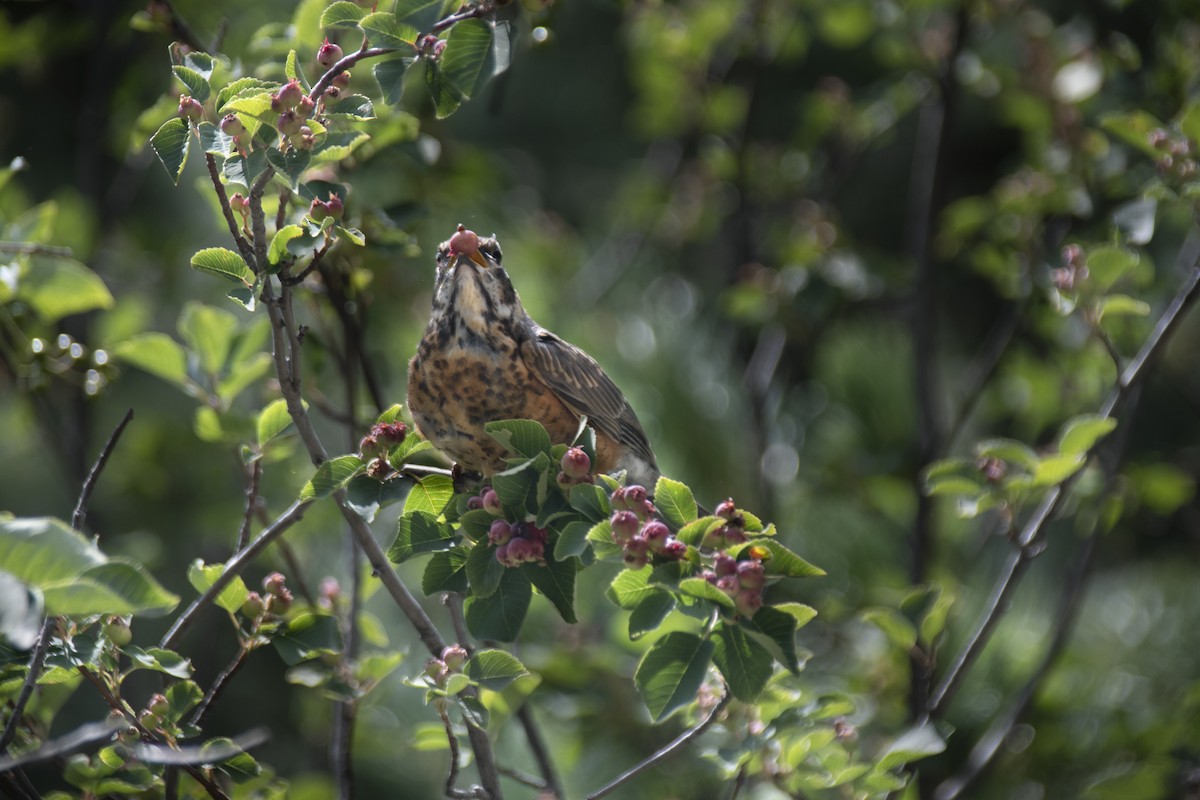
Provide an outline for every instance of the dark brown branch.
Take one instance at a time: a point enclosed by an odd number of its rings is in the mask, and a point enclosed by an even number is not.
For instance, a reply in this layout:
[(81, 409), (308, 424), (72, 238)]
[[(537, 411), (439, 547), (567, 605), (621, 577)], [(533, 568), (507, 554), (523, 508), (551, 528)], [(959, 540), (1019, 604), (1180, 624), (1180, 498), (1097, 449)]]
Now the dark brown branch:
[(0, 755), (4, 754), (14, 739), (25, 709), (31, 697), (44, 664), (49, 642), (58, 617), (47, 617), (44, 621), (39, 633), (30, 662), (25, 680), (12, 709), (12, 715), (0, 738)]
[[(986, 645), (1021, 576), (1031, 561), (1041, 550), (1041, 540), (1047, 523), (1059, 508), (1070, 488), (1086, 467), (1086, 463), (1080, 470), (1050, 490), (1025, 524), (1016, 540), (1017, 547), (1010, 555), (1004, 566), (981, 616), (948, 670), (930, 697), (926, 710), (931, 717), (940, 715), (961, 684), (967, 670)], [(1200, 284), (1200, 258), (1191, 267), (1183, 282), (1135, 357), (1118, 377), (1118, 384), (1098, 411), (1102, 418), (1112, 418), (1127, 399), (1131, 390), (1145, 375), (1153, 359), (1161, 350), (1163, 344), (1178, 327), (1186, 310), (1196, 301)]]
[(192, 602), (186, 610), (176, 620), (160, 642), (160, 646), (165, 649), (174, 649), (182, 636), (193, 624), (197, 615), (213, 601), (234, 578), (241, 574), (253, 559), (257, 557), (270, 543), (303, 517), (311, 501), (295, 501), (292, 505), (245, 548), (239, 551), (226, 561), (221, 575), (206, 592)]
[(555, 799), (565, 800), (565, 796), (548, 747), (533, 714), (531, 706), (528, 700), (518, 709), (517, 716), (521, 723), (531, 750), (543, 778), (544, 788), (550, 792)]
[(299, 273), (295, 275), (281, 275), (280, 278), (282, 284), (286, 286), (294, 286), (302, 283), (309, 274), (320, 265), (321, 261), (332, 245), (332, 238), (326, 238), (325, 242), (319, 250), (315, 251), (312, 258), (307, 266)]
[(243, 550), (249, 542), (251, 525), (258, 500), (259, 483), (262, 475), (261, 459), (255, 459), (250, 466), (245, 495), (245, 504), (242, 522), (240, 526), (236, 542), (235, 550)]
[(223, 183), (219, 174), (214, 156), (210, 153), (205, 153), (207, 169), (230, 233), (243, 259), (252, 272), (257, 272), (256, 261), (253, 250), (248, 242), (241, 232), (240, 227), (236, 221)]
[(733, 697), (727, 687), (722, 698), (705, 719), (685, 732), (643, 761), (623, 773), (609, 783), (588, 795), (586, 800), (594, 800), (606, 796), (645, 771), (668, 758), (697, 738), (713, 723)]
[(216, 678), (189, 719), (190, 724), (201, 728), (211, 708), (229, 682), (243, 666), (252, 649), (242, 645), (233, 659)]
[(124, 429), (133, 418), (134, 413), (131, 407), (126, 413), (109, 438), (84, 482), (75, 508), (72, 517), (72, 527), (81, 532), (86, 519), (88, 505), (96, 483)]
[(460, 751), (457, 737), (453, 730), (453, 726), (443, 702), (436, 702), (435, 707), (445, 729), (450, 754), (450, 758), (445, 785), (445, 796), (452, 798), (488, 798), (487, 792), (480, 787), (474, 787), (469, 790), (457, 789), (457, 782), (460, 769)]
[(314, 103), (318, 102), (337, 76), (362, 60), (392, 54), (400, 51), (394, 48), (376, 47), (369, 47), (365, 38), (362, 47), (357, 51), (347, 54), (327, 70), (312, 88), (309, 97)]

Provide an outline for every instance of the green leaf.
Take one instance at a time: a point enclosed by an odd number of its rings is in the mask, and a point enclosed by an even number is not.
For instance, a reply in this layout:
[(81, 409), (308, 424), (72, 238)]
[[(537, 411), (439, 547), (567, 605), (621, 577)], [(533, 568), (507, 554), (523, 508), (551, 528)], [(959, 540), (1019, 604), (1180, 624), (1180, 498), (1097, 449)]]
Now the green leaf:
[(466, 663), (464, 673), (476, 684), (493, 691), (501, 691), (513, 681), (529, 673), (528, 669), (517, 658), (506, 652), (495, 649), (477, 651)]
[[(1032, 448), (1017, 440), (1002, 438), (993, 438), (981, 441), (976, 445), (975, 450), (978, 456), (988, 458), (997, 458), (1010, 463), (1018, 465), (1028, 470), (1034, 470), (1040, 461), (1040, 457)], [(970, 466), (978, 472), (978, 468), (972, 463)]]
[(346, 486), (346, 502), (362, 517), (368, 522), (373, 522), (380, 508), (405, 501), (412, 482), (394, 476), (386, 480), (381, 481), (364, 474), (354, 477)]
[(767, 538), (757, 538), (729, 550), (730, 554), (736, 556), (749, 547), (759, 547), (766, 548), (770, 553), (770, 557), (763, 562), (768, 575), (780, 575), (786, 577), (816, 577), (826, 575), (825, 571), (809, 563), (785, 547), (775, 539)]
[(638, 570), (624, 569), (615, 577), (606, 593), (610, 600), (622, 609), (632, 611), (648, 597), (662, 590), (649, 584), (649, 579), (652, 569), (648, 565)]
[(598, 485), (583, 483), (570, 488), (569, 500), (571, 507), (578, 511), (587, 519), (593, 522), (599, 522), (609, 518), (611, 508), (608, 493)]
[(473, 546), (468, 555), (465, 568), (472, 595), (481, 598), (489, 597), (496, 591), (509, 568), (499, 563), (495, 556), (496, 550), (485, 542), (480, 542)]
[(286, 664), (291, 666), (313, 657), (341, 651), (342, 643), (340, 628), (337, 618), (331, 615), (300, 612), (273, 636), (272, 642)]
[(690, 703), (695, 697), (702, 683), (715, 649), (714, 643), (690, 633), (675, 631), (667, 634), (656, 641), (644, 655), (635, 674), (635, 682), (654, 721), (661, 722), (672, 713)]
[(464, 594), (468, 589), (466, 567), (470, 550), (464, 546), (458, 546), (445, 551), (435, 552), (427, 564), (422, 579), (422, 590), (426, 596), (441, 592), (453, 592)]
[(395, 9), (395, 17), (402, 22), (407, 22), (421, 29), (426, 29), (436, 22), (443, 8), (446, 4), (446, 0), (398, 0)]
[(1137, 252), (1117, 246), (1102, 246), (1087, 251), (1087, 264), (1090, 280), (1100, 291), (1104, 291), (1137, 268), (1140, 258)]
[(373, 73), (378, 83), (385, 102), (390, 105), (396, 105), (401, 101), (405, 84), (405, 76), (411, 61), (410, 59), (393, 59), (376, 63), (373, 68)]
[(1086, 458), (1084, 454), (1071, 453), (1066, 455), (1051, 456), (1042, 460), (1032, 477), (1032, 485), (1038, 487), (1052, 486), (1061, 483), (1074, 474), (1085, 465)]
[(161, 616), (172, 610), (178, 603), (179, 597), (167, 591), (151, 577), (140, 564), (116, 559), (91, 567), (68, 581), (42, 585), (43, 596), (47, 612), (51, 614), (68, 615), (113, 614), (140, 614), (148, 616)]
[(741, 627), (723, 622), (715, 627), (713, 660), (724, 677), (734, 697), (744, 702), (753, 702), (771, 677), (774, 666), (774, 658), (764, 647), (749, 637)]
[(637, 640), (647, 633), (657, 629), (664, 619), (675, 609), (676, 601), (671, 593), (660, 589), (652, 589), (633, 609), (628, 620), (628, 635), (631, 640)]
[(32, 518), (0, 517), (0, 570), (13, 576), (24, 583), (34, 586), (41, 586), (71, 579), (91, 568), (106, 562), (106, 556), (89, 540), (62, 521), (50, 517)]
[(816, 611), (810, 607), (799, 603), (787, 603), (778, 605), (763, 605), (751, 619), (741, 619), (742, 626), (752, 631), (756, 631), (767, 637), (771, 645), (778, 650), (777, 656), (782, 664), (795, 674), (799, 671), (799, 661), (795, 638), (796, 630), (808, 622), (816, 616)]
[(438, 521), (433, 514), (421, 511), (406, 513), (398, 519), (397, 535), (388, 552), (388, 558), (397, 564), (415, 555), (440, 550), (448, 550), (457, 543), (453, 528), (447, 523)]
[(264, 95), (268, 96), (267, 110), (269, 110), (269, 96), (279, 89), (279, 83), (264, 80), (254, 77), (242, 77), (231, 82), (222, 88), (218, 93), (215, 103), (219, 116), (223, 116), (232, 111), (225, 106), (231, 100), (235, 98)]
[(1131, 112), (1102, 114), (1099, 119), (1101, 127), (1121, 140), (1154, 159), (1158, 159), (1159, 153), (1149, 139), (1149, 133), (1155, 129), (1165, 127), (1158, 119), (1144, 111), (1139, 110)]
[(489, 435), (511, 453), (531, 459), (542, 452), (549, 454), (551, 447), (550, 436), (541, 424), (532, 420), (520, 419), (488, 422), (483, 426)]
[(278, 173), (287, 177), (293, 191), (298, 191), (300, 175), (308, 168), (311, 158), (310, 151), (291, 148), (286, 153), (274, 146), (267, 148), (266, 157), (267, 163), (274, 167)]
[(204, 693), (196, 683), (190, 680), (182, 680), (172, 684), (164, 693), (170, 707), (164, 719), (175, 722), (182, 719), (184, 715), (203, 699)]
[(424, 78), (435, 105), (437, 119), (443, 119), (453, 114), (460, 106), (465, 98), (461, 90), (451, 81), (445, 78), (437, 62), (429, 59), (424, 59), (425, 69)]
[(407, 515), (416, 512), (423, 512), (436, 516), (441, 514), (454, 493), (453, 482), (450, 477), (436, 474), (431, 474), (423, 477), (417, 481), (410, 491), (404, 506), (403, 513)]
[(1060, 430), (1058, 448), (1062, 455), (1083, 455), (1090, 451), (1097, 441), (1106, 436), (1117, 427), (1117, 420), (1099, 415), (1085, 414), (1070, 418)]
[(312, 151), (312, 163), (336, 162), (348, 157), (356, 151), (358, 147), (370, 140), (370, 136), (362, 131), (337, 131), (328, 134), (323, 141)]
[(288, 79), (297, 81), (307, 93), (311, 87), (302, 69), (300, 68), (298, 58), (295, 50), (289, 50), (285, 60), (285, 75)]
[(574, 609), (577, 562), (573, 557), (563, 561), (548, 560), (545, 565), (523, 564), (520, 569), (532, 583), (554, 606), (564, 621), (573, 625), (577, 620)]
[(876, 771), (887, 771), (907, 764), (917, 760), (943, 752), (946, 748), (945, 742), (937, 732), (932, 723), (926, 723), (907, 730), (884, 749), (875, 767)]
[(688, 545), (698, 547), (700, 546), (708, 532), (725, 524), (725, 520), (714, 516), (707, 516), (695, 520), (681, 527), (677, 533), (676, 538)]
[(1097, 300), (1094, 313), (1097, 320), (1101, 320), (1107, 316), (1147, 316), (1151, 310), (1150, 304), (1123, 294), (1105, 295)]
[(440, 60), (442, 75), (458, 88), (466, 100), (475, 93), (481, 71), (488, 54), (492, 39), (490, 26), (481, 19), (469, 19), (458, 23), (450, 31), (446, 39), (447, 44)]
[(654, 488), (654, 503), (660, 514), (666, 522), (674, 531), (697, 519), (697, 505), (691, 489), (683, 483), (660, 476)]
[[(257, 149), (244, 156), (237, 154), (233, 155), (226, 159), (221, 171), (229, 183), (240, 185), (248, 190), (266, 168), (266, 157), (264, 149)], [(251, 281), (244, 281), (248, 286)]]
[(270, 244), (268, 254), (268, 262), (273, 265), (279, 264), (282, 259), (288, 254), (288, 244), (291, 240), (304, 235), (304, 230), (297, 225), (291, 224), (283, 227), (276, 232)]
[(378, 47), (411, 49), (415, 44), (419, 34), (418, 30), (397, 20), (397, 15), (387, 12), (377, 12), (365, 16), (358, 22), (358, 26), (363, 30), (371, 44)]
[(253, 272), (240, 255), (228, 249), (219, 247), (201, 249), (193, 255), (190, 263), (192, 267), (202, 272), (219, 276), (234, 281), (240, 282), (247, 286), (253, 285), (255, 277)]
[(150, 139), (151, 146), (174, 183), (178, 183), (185, 165), (190, 147), (189, 126), (182, 118), (175, 117), (162, 125)]
[[(189, 582), (199, 593), (203, 594), (221, 578), (225, 571), (225, 565), (221, 564), (206, 565), (202, 559), (196, 559), (189, 565), (187, 575)], [(233, 578), (217, 596), (214, 603), (231, 613), (236, 613), (242, 606), (249, 592), (241, 576)]]
[(326, 497), (343, 487), (355, 476), (361, 473), (365, 469), (365, 465), (357, 455), (344, 455), (326, 461), (318, 467), (315, 475), (302, 489), (298, 498), (302, 501), (309, 501)]
[(343, 239), (357, 246), (362, 247), (366, 245), (366, 239), (364, 234), (358, 228), (349, 228), (335, 224), (334, 229), (339, 239)]
[(186, 355), (182, 347), (174, 340), (165, 334), (157, 332), (150, 332), (137, 335), (112, 347), (110, 351), (114, 357), (174, 384), (185, 387), (189, 384), (186, 363)]
[(173, 651), (155, 647), (144, 649), (130, 646), (123, 649), (124, 654), (130, 658), (133, 669), (148, 669), (159, 672), (184, 680), (190, 679), (192, 675), (192, 666), (190, 660)]
[(63, 317), (97, 309), (106, 309), (112, 307), (114, 300), (101, 278), (94, 272), (79, 262), (69, 259), (32, 256), (28, 270), (20, 276), (15, 297), (24, 301), (46, 322), (54, 322)]
[(472, 596), (466, 600), (465, 613), (468, 630), (478, 639), (490, 639), (500, 641), (513, 641), (517, 637), (529, 606), (532, 594), (532, 589), (529, 581), (518, 569), (505, 569), (497, 590), (486, 598)]
[(183, 65), (198, 73), (206, 80), (210, 79), (215, 66), (215, 60), (210, 54), (200, 51), (194, 50), (183, 54)]
[(220, 372), (228, 356), (237, 332), (237, 319), (231, 312), (194, 302), (189, 302), (183, 307), (178, 324), (179, 333), (197, 355), (202, 369), (209, 375), (215, 375)]
[(368, 12), (355, 3), (344, 0), (339, 0), (325, 9), (321, 17), (320, 24), (322, 28), (330, 28), (353, 29), (358, 27), (359, 22)]
[(713, 602), (720, 606), (731, 610), (735, 608), (734, 600), (727, 594), (704, 578), (686, 578), (680, 582), (679, 589), (683, 594)]
[(197, 126), (201, 146), (203, 151), (224, 158), (228, 157), (233, 150), (233, 138), (222, 131), (215, 125), (207, 121), (201, 121)]
[(891, 644), (907, 654), (916, 645), (918, 633), (917, 629), (913, 622), (895, 609), (884, 607), (868, 608), (862, 612), (862, 618), (878, 627), (886, 636)]
[(400, 469), (411, 456), (424, 451), (432, 449), (432, 445), (418, 434), (410, 430), (403, 442), (389, 450), (388, 459), (393, 468)]
[(370, 98), (360, 94), (343, 95), (334, 103), (326, 105), (326, 115), (333, 119), (342, 119), (360, 121), (366, 121), (376, 118)]
[(261, 410), (257, 418), (256, 424), (257, 442), (260, 449), (267, 443), (287, 429), (293, 421), (288, 411), (286, 399), (280, 398), (273, 401)]
[(211, 88), (206, 78), (198, 72), (186, 66), (177, 65), (172, 67), (173, 73), (187, 91), (196, 101), (203, 103), (208, 99), (211, 93)]
[(227, 402), (232, 400), (248, 386), (271, 370), (273, 359), (269, 353), (261, 352), (253, 354), (244, 360), (236, 361), (219, 381), (216, 388), (218, 396)]
[(561, 532), (555, 546), (553, 555), (554, 559), (560, 561), (566, 558), (581, 555), (588, 549), (587, 535), (592, 526), (586, 522), (576, 520), (569, 523)]

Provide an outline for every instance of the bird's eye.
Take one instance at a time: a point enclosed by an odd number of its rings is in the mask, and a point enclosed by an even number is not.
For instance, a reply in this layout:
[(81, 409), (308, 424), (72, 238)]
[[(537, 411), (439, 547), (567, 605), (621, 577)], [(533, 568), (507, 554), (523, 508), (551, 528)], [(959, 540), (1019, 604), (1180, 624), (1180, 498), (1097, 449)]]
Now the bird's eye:
[(449, 253), (448, 249), (440, 249), (437, 254), (436, 259), (436, 263), (439, 269), (447, 266), (449, 259)]
[(497, 242), (494, 239), (482, 241), (480, 245), (480, 250), (498, 264), (502, 263), (502, 252)]

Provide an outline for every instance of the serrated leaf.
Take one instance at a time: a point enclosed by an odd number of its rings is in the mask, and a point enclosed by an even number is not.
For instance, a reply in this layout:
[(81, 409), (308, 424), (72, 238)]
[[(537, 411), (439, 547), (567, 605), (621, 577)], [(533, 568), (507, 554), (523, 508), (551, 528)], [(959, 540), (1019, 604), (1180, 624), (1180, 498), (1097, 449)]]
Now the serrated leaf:
[(648, 594), (632, 609), (628, 623), (628, 635), (631, 640), (636, 640), (645, 634), (657, 629), (662, 622), (674, 609), (676, 605), (675, 599), (668, 591), (655, 589)]
[(229, 156), (233, 150), (233, 138), (222, 131), (215, 125), (207, 121), (201, 121), (197, 127), (201, 147), (204, 152), (213, 154), (224, 158)]
[(466, 546), (458, 546), (445, 551), (435, 552), (428, 562), (422, 577), (422, 590), (426, 596), (441, 592), (455, 592), (464, 595), (468, 589), (466, 569), (469, 551)]
[(729, 550), (730, 554), (736, 556), (750, 547), (766, 548), (771, 555), (763, 561), (768, 575), (778, 575), (786, 577), (816, 577), (826, 575), (825, 571), (808, 562), (784, 546), (775, 539), (767, 538), (755, 538), (750, 541)]
[(335, 616), (302, 611), (294, 617), (272, 637), (272, 643), (286, 664), (292, 666), (315, 656), (340, 652), (342, 648), (341, 628)]
[[(215, 584), (224, 573), (226, 565), (220, 564), (206, 565), (202, 559), (196, 559), (189, 565), (187, 573), (188, 581), (198, 592), (202, 594)], [(217, 596), (214, 602), (220, 607), (231, 613), (236, 613), (244, 603), (249, 591), (241, 577), (233, 578)]]
[(1106, 436), (1117, 427), (1117, 420), (1110, 417), (1105, 417), (1098, 415), (1086, 414), (1071, 418), (1060, 428), (1058, 447), (1060, 453), (1064, 455), (1076, 454), (1081, 455), (1091, 450), (1095, 443)]
[(184, 680), (192, 678), (192, 666), (190, 660), (173, 651), (157, 647), (143, 648), (131, 646), (123, 649), (123, 653), (131, 660), (133, 669), (148, 669), (166, 674)]
[[(225, 107), (230, 100), (236, 97), (257, 95), (265, 93), (268, 97), (279, 88), (279, 84), (254, 77), (243, 77), (235, 80), (226, 85), (218, 92), (215, 104), (219, 114), (223, 116), (230, 112)], [(269, 100), (267, 108), (269, 109)]]
[(29, 268), (18, 279), (16, 298), (22, 300), (45, 322), (52, 323), (64, 317), (93, 310), (111, 308), (115, 300), (99, 275), (81, 263), (72, 259), (47, 257), (36, 255), (30, 258)]
[(481, 598), (487, 598), (498, 589), (501, 581), (509, 568), (499, 563), (495, 556), (495, 548), (490, 547), (487, 543), (481, 541), (473, 547), (468, 555), (465, 569), (470, 586), (471, 595)]
[(559, 614), (565, 622), (572, 624), (577, 622), (574, 608), (577, 562), (574, 558), (561, 561), (548, 560), (545, 565), (527, 563), (521, 566), (521, 570), (531, 582), (555, 607)]
[(550, 436), (542, 425), (534, 420), (524, 419), (495, 421), (486, 423), (484, 427), (486, 432), (509, 452), (531, 459), (540, 453), (549, 453), (551, 446)]
[(291, 426), (293, 422), (287, 407), (286, 399), (280, 398), (271, 402), (259, 412), (256, 422), (257, 444), (260, 449), (266, 444)]
[(401, 101), (405, 84), (405, 75), (411, 63), (411, 59), (395, 59), (379, 62), (373, 66), (373, 73), (378, 83), (385, 102), (390, 105), (396, 105)]
[(188, 383), (186, 360), (186, 355), (182, 347), (174, 340), (165, 334), (157, 332), (149, 332), (137, 335), (110, 348), (111, 354), (116, 358), (174, 384), (186, 387)]
[(378, 47), (395, 48), (410, 48), (415, 45), (420, 32), (416, 29), (397, 20), (397, 15), (387, 12), (377, 12), (364, 16), (358, 23), (358, 27), (363, 30), (371, 44)]
[(615, 577), (606, 593), (610, 600), (623, 609), (632, 611), (648, 597), (662, 590), (649, 584), (649, 577), (652, 571), (649, 565), (637, 570), (624, 569)]
[(725, 524), (725, 520), (714, 516), (706, 516), (695, 520), (681, 527), (675, 537), (687, 545), (697, 547), (701, 545), (707, 533)]
[(478, 639), (490, 639), (500, 641), (512, 641), (516, 639), (528, 609), (532, 595), (532, 588), (528, 579), (518, 569), (505, 569), (497, 590), (485, 598), (473, 596), (466, 599), (465, 612), (468, 631)]
[(722, 607), (733, 611), (735, 605), (734, 600), (727, 594), (704, 578), (687, 578), (680, 581), (679, 588), (683, 594), (713, 602)]
[(363, 131), (338, 131), (329, 134), (312, 150), (312, 157), (313, 163), (335, 162), (346, 158), (353, 154), (358, 147), (370, 140), (370, 136)]
[(336, 102), (331, 104), (327, 103), (325, 107), (327, 117), (335, 119), (343, 119), (361, 121), (367, 121), (375, 118), (373, 106), (369, 98), (360, 94), (351, 94), (340, 97)]
[(291, 240), (304, 235), (304, 230), (297, 225), (289, 224), (279, 229), (273, 237), (268, 250), (268, 262), (273, 265), (279, 264), (283, 257), (288, 254), (288, 244)]
[(587, 536), (592, 526), (587, 522), (575, 520), (571, 522), (562, 530), (556, 542), (553, 555), (556, 560), (561, 560), (570, 557), (583, 555), (588, 546)]
[(322, 14), (320, 24), (322, 28), (329, 28), (352, 29), (357, 28), (360, 20), (367, 15), (367, 11), (355, 3), (344, 0), (339, 0), (328, 7)]
[(763, 646), (749, 637), (741, 627), (723, 622), (715, 627), (713, 660), (724, 677), (734, 697), (744, 702), (753, 702), (771, 677), (774, 666), (774, 658)]
[(608, 519), (611, 510), (608, 493), (602, 487), (592, 484), (583, 483), (572, 487), (568, 498), (571, 507), (578, 511), (587, 519), (593, 522), (598, 522)]
[(292, 190), (298, 191), (300, 176), (309, 165), (311, 160), (311, 155), (309, 151), (292, 148), (285, 152), (275, 147), (268, 147), (266, 153), (267, 163), (274, 167), (278, 173), (285, 176), (289, 179)]
[(346, 500), (356, 513), (368, 522), (373, 522), (379, 510), (383, 507), (401, 502), (406, 498), (411, 485), (410, 481), (394, 477), (381, 481), (364, 474), (353, 478), (346, 486)]
[(440, 550), (447, 550), (458, 544), (453, 529), (448, 523), (438, 521), (436, 517), (429, 513), (419, 511), (402, 515), (398, 520), (396, 537), (388, 552), (388, 558), (397, 564), (415, 555)]
[(310, 85), (302, 69), (299, 64), (299, 60), (295, 50), (289, 50), (288, 54), (285, 59), (285, 74), (288, 79), (297, 81), (303, 88), (306, 92), (310, 90)]
[(210, 97), (211, 90), (208, 81), (203, 75), (187, 66), (178, 65), (171, 67), (175, 76), (194, 99), (203, 104)]
[(409, 23), (421, 29), (425, 29), (435, 22), (447, 0), (398, 0), (395, 7), (395, 15), (398, 20)]
[(176, 722), (182, 719), (184, 715), (203, 699), (204, 693), (194, 681), (188, 680), (182, 680), (172, 684), (164, 693), (168, 702), (169, 710), (165, 716), (167, 720)]
[(250, 286), (254, 283), (255, 278), (254, 274), (239, 254), (229, 249), (218, 247), (213, 247), (197, 251), (192, 257), (190, 264), (196, 270), (215, 275)]
[(174, 183), (178, 184), (187, 159), (190, 146), (189, 126), (183, 119), (176, 117), (163, 124), (150, 139), (151, 146)]
[(455, 25), (446, 38), (446, 47), (440, 59), (440, 64), (443, 76), (452, 82), (462, 93), (465, 100), (474, 94), (483, 65), (486, 60), (492, 40), (492, 28), (481, 19), (469, 19)]
[(185, 66), (201, 75), (207, 81), (211, 76), (215, 66), (215, 60), (210, 54), (197, 50), (192, 50), (183, 54), (182, 62), (184, 67)]
[(635, 682), (654, 721), (661, 722), (672, 713), (690, 703), (695, 697), (703, 681), (715, 648), (713, 642), (690, 633), (675, 631), (667, 634), (656, 641), (644, 655), (635, 674)]
[(449, 501), (453, 496), (454, 492), (452, 478), (443, 475), (431, 474), (423, 477), (417, 481), (410, 491), (404, 506), (403, 513), (408, 514), (416, 512), (424, 512), (435, 516), (440, 515)]
[(494, 649), (477, 651), (465, 664), (464, 672), (471, 681), (487, 689), (494, 691), (501, 691), (513, 681), (529, 673), (528, 669), (517, 658), (506, 652)]
[(256, 149), (244, 156), (240, 154), (233, 155), (226, 159), (222, 167), (222, 172), (228, 182), (249, 189), (261, 174), (266, 167), (266, 158), (264, 150)]
[(363, 461), (357, 455), (343, 455), (329, 460), (320, 465), (312, 479), (302, 489), (298, 498), (302, 501), (309, 501), (326, 497), (343, 487), (355, 476), (361, 473), (365, 468)]
[(785, 603), (777, 605), (764, 605), (749, 619), (744, 618), (740, 621), (742, 626), (752, 631), (757, 631), (767, 638), (773, 647), (777, 649), (780, 662), (793, 673), (799, 672), (799, 662), (795, 638), (795, 634), (798, 629), (816, 617), (817, 612), (809, 606), (798, 603)]
[(444, 76), (437, 62), (429, 59), (423, 59), (425, 65), (424, 80), (434, 102), (437, 119), (443, 119), (453, 114), (461, 105), (465, 98), (462, 91), (450, 80)]
[(672, 529), (676, 530), (697, 519), (697, 506), (693, 493), (684, 483), (660, 476), (654, 488), (654, 503), (660, 514)]

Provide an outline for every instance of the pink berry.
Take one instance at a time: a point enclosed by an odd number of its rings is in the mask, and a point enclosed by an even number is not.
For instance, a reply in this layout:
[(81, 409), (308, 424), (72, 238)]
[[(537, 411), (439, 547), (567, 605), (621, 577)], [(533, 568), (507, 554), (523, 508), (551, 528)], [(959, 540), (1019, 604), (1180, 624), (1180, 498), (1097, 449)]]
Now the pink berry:
[(336, 88), (343, 89), (347, 88), (349, 84), (351, 75), (349, 71), (342, 71), (335, 76), (332, 80), (331, 85)]
[(458, 671), (467, 659), (469, 655), (465, 648), (457, 644), (445, 646), (441, 653), (441, 659), (447, 668), (453, 671)]
[(655, 552), (660, 552), (670, 537), (670, 531), (664, 523), (656, 520), (648, 522), (644, 525), (641, 531), (641, 535), (645, 538), (651, 550)]
[(760, 562), (752, 560), (739, 562), (737, 565), (737, 574), (740, 585), (746, 589), (759, 589), (765, 584), (765, 571), (763, 566)]
[(644, 537), (637, 535), (624, 544), (623, 559), (626, 564), (632, 568), (640, 568), (648, 563), (649, 547), (648, 543)]
[(509, 542), (513, 537), (513, 533), (512, 526), (506, 521), (502, 519), (495, 519), (489, 528), (488, 537), (489, 542), (497, 546), (503, 545)]
[(528, 561), (537, 559), (532, 558), (533, 552), (532, 543), (527, 539), (519, 537), (514, 537), (508, 543), (508, 561), (510, 566), (516, 566)]
[(584, 478), (590, 473), (591, 461), (586, 452), (581, 447), (572, 447), (566, 451), (561, 460), (561, 469), (570, 477), (576, 479)]
[(344, 204), (340, 196), (333, 194), (326, 203), (327, 210), (329, 216), (336, 220), (340, 220), (344, 215)]
[(747, 617), (753, 617), (758, 610), (764, 605), (761, 589), (748, 589), (740, 592), (734, 598), (735, 606), (738, 612)]
[(727, 520), (732, 519), (737, 510), (732, 498), (728, 498), (718, 504), (714, 512), (715, 516), (717, 516)]
[(295, 110), (291, 109), (287, 109), (280, 114), (276, 124), (277, 130), (283, 135), (288, 136), (298, 133), (303, 125), (303, 120)]
[(644, 504), (648, 499), (648, 493), (645, 487), (636, 484), (625, 487), (623, 494), (625, 501), (629, 506), (631, 510), (635, 510)]
[(178, 109), (178, 115), (182, 118), (189, 121), (196, 122), (202, 119), (204, 113), (202, 104), (189, 95), (181, 94)]
[(738, 567), (736, 559), (724, 553), (719, 553), (714, 561), (714, 572), (720, 577), (732, 575), (736, 574)]
[(481, 499), (482, 503), (482, 508), (494, 516), (500, 516), (503, 512), (502, 505), (497, 494), (493, 488), (489, 488), (484, 491)]
[(222, 132), (232, 137), (240, 133), (244, 130), (244, 126), (240, 119), (236, 115), (231, 113), (222, 118), (219, 126)]
[(629, 541), (639, 531), (640, 521), (633, 512), (625, 510), (615, 512), (610, 519), (610, 523), (612, 530), (613, 541), (623, 544)]
[(235, 192), (229, 199), (231, 209), (236, 213), (243, 215), (248, 214), (248, 200), (241, 192)]
[(277, 594), (282, 591), (286, 591), (286, 577), (281, 573), (276, 571), (271, 573), (264, 577), (262, 584), (265, 591), (270, 594)]
[(342, 49), (336, 44), (332, 43), (326, 38), (318, 50), (316, 59), (318, 64), (325, 68), (329, 68), (339, 61), (343, 55)]
[(281, 111), (295, 108), (305, 96), (304, 90), (297, 80), (291, 80), (280, 88), (273, 98), (278, 101)]
[(722, 591), (731, 596), (738, 592), (739, 588), (738, 578), (734, 575), (726, 575), (717, 579), (716, 586)]
[(433, 44), (432, 51), (433, 56), (435, 59), (441, 56), (447, 46), (447, 42), (440, 39)]
[(476, 510), (484, 508), (483, 498), (477, 495), (470, 497), (467, 501), (467, 510)]
[(677, 539), (669, 538), (663, 545), (660, 551), (661, 555), (671, 560), (680, 560), (686, 557), (688, 548), (687, 545)]
[(269, 611), (274, 614), (281, 615), (286, 614), (293, 604), (294, 598), (292, 594), (287, 588), (283, 588), (278, 592), (271, 595), (268, 599), (267, 603)]
[(329, 212), (327, 204), (319, 199), (314, 199), (310, 205), (309, 216), (318, 223), (323, 221), (329, 216)]
[(495, 552), (496, 560), (503, 565), (509, 566), (508, 543), (498, 546)]
[(469, 255), (479, 250), (479, 236), (474, 232), (466, 229), (464, 225), (459, 224), (455, 233), (450, 237), (449, 244), (450, 252), (452, 256), (459, 255)]

